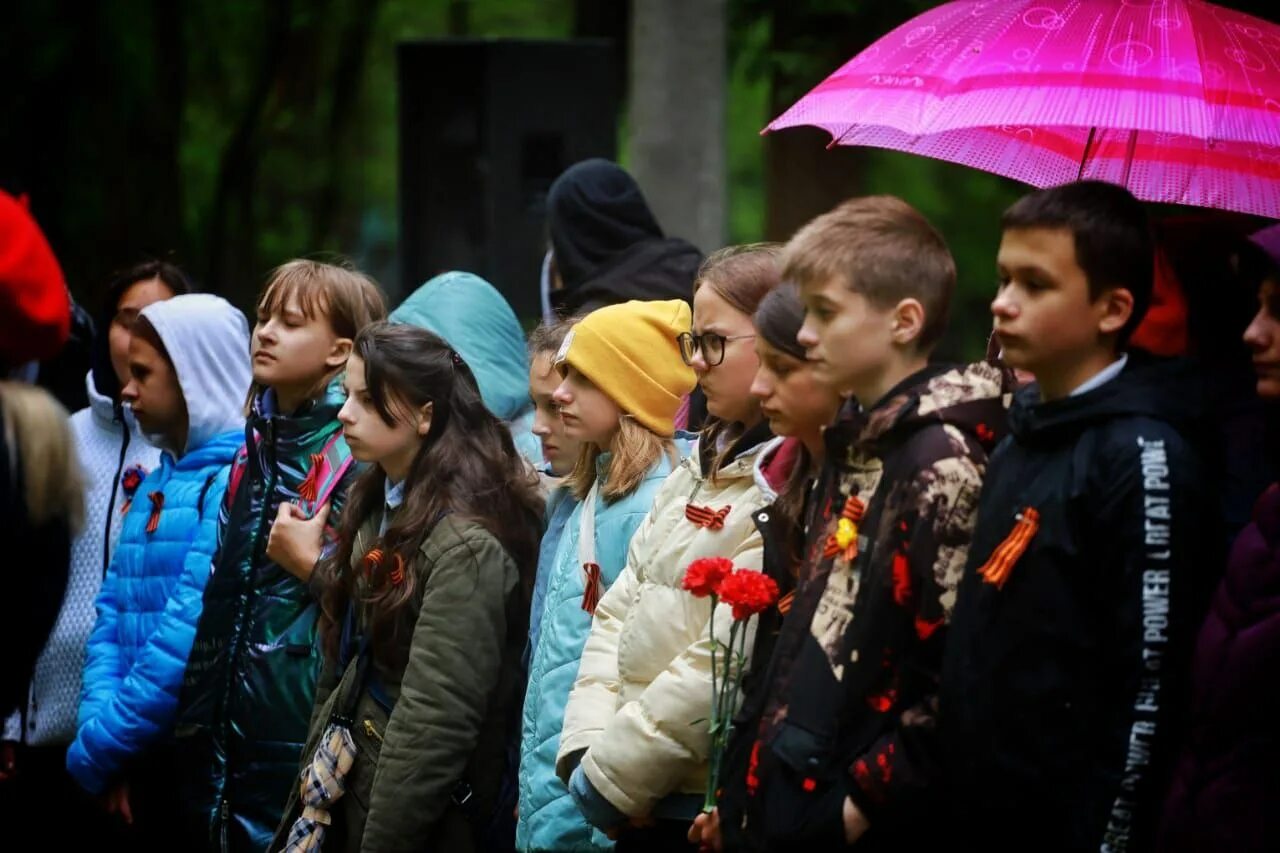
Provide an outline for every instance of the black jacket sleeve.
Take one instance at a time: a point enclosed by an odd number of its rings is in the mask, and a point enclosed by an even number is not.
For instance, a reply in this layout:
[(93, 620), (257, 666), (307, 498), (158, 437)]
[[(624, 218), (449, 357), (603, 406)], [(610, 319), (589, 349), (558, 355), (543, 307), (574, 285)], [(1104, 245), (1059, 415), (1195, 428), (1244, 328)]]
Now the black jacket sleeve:
[(1207, 568), (1217, 527), (1198, 456), (1177, 432), (1160, 422), (1138, 421), (1108, 436), (1089, 469), (1087, 502), (1080, 512), (1084, 519), (1081, 570), (1089, 572), (1098, 592), (1094, 609), (1106, 646), (1114, 650), (1098, 662), (1103, 669), (1098, 710), (1100, 719), (1094, 773), (1106, 818), (1099, 844), (1112, 851), (1148, 849), (1159, 811), (1184, 691), (1187, 658), (1196, 629), (1198, 574)]

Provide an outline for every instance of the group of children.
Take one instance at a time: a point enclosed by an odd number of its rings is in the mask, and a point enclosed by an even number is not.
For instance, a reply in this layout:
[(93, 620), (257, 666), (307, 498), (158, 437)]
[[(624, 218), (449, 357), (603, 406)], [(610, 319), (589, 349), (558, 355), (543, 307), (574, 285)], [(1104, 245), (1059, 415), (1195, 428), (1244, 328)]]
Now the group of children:
[[(524, 353), (509, 351), (510, 309), (493, 307), (484, 326), (458, 307), (461, 290), (500, 300), (485, 281), (455, 272), (434, 280), (390, 317), (374, 282), (346, 267), (294, 260), (271, 274), (252, 331), (236, 308), (147, 272), (119, 287), (110, 343), (127, 420), (160, 453), (135, 459), (127, 437), (118, 451), (127, 497), (92, 541), (108, 553), (66, 767), (78, 784), (132, 824), (138, 847), (234, 850), (650, 850), (921, 849), (1080, 850), (1210, 849), (1234, 834), (1231, 810), (1198, 807), (1203, 762), (1179, 756), (1184, 731), (1212, 731), (1227, 767), (1265, 767), (1276, 736), (1240, 748), (1213, 725), (1216, 687), (1188, 679), (1205, 596), (1222, 560), (1194, 376), (1186, 361), (1152, 358), (1126, 345), (1151, 300), (1153, 244), (1145, 210), (1123, 188), (1084, 181), (1027, 195), (1004, 214), (993, 313), (998, 359), (955, 367), (930, 359), (945, 330), (957, 272), (945, 241), (917, 211), (895, 197), (854, 198), (806, 225), (788, 243), (733, 246), (707, 258), (686, 300), (623, 302), (538, 327)], [(769, 575), (780, 588), (779, 602), (748, 624), (743, 697), (722, 764), (716, 809), (705, 813), (714, 651), (733, 625), (731, 610), (681, 588), (686, 566), (708, 556)], [(1259, 395), (1280, 397), (1278, 268), (1260, 266), (1261, 309), (1245, 340), (1259, 353)], [(527, 363), (528, 390), (512, 395), (482, 365)], [(707, 424), (695, 435), (676, 428), (695, 385), (706, 398)], [(1266, 849), (1280, 837), (1270, 816), (1235, 849)], [(1183, 792), (1161, 813), (1175, 764)]]

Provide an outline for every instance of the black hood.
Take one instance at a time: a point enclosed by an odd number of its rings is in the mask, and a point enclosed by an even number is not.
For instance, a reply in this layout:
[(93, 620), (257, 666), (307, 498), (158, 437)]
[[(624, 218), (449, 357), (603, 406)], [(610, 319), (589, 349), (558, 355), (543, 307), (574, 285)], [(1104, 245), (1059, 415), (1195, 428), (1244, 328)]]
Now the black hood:
[(94, 321), (87, 310), (73, 300), (71, 307), (71, 322), (69, 338), (58, 354), (40, 364), (37, 383), (52, 393), (69, 412), (76, 412), (89, 404), (85, 382), (85, 376), (92, 363), (92, 350), (97, 338)]
[(607, 160), (597, 158), (577, 163), (559, 176), (550, 187), (547, 202), (548, 228), (557, 268), (566, 289), (575, 290), (624, 251), (641, 242), (664, 239), (664, 235), (633, 177), (619, 166)]
[(623, 252), (611, 262), (576, 287), (552, 293), (552, 304), (564, 315), (587, 313), (600, 307), (634, 300), (663, 300), (678, 299), (691, 303), (694, 282), (703, 259), (701, 252), (691, 244), (676, 237), (640, 243)]
[(1047, 402), (1040, 401), (1038, 384), (1034, 383), (1019, 391), (1009, 414), (1010, 429), (1019, 442), (1031, 445), (1057, 442), (1075, 435), (1087, 427), (1120, 417), (1145, 417), (1168, 423), (1190, 437), (1204, 432), (1204, 391), (1202, 375), (1195, 363), (1183, 358), (1160, 358), (1135, 349), (1129, 353), (1129, 360), (1120, 374), (1100, 387), (1080, 395)]
[(869, 410), (864, 410), (852, 399), (843, 406), (837, 422), (823, 433), (829, 458), (841, 458), (847, 448), (856, 444), (877, 448), (883, 453), (889, 446), (902, 442), (919, 429), (936, 424), (948, 425), (975, 437), (982, 446), (989, 448), (995, 445), (1006, 433), (1006, 407), (1013, 379), (1005, 370), (986, 361), (962, 365), (932, 364), (904, 379)]
[(553, 305), (567, 315), (633, 299), (656, 300), (676, 298), (691, 301), (694, 278), (703, 258), (701, 252), (685, 240), (666, 237), (633, 177), (614, 163), (599, 158), (576, 163), (557, 178), (549, 191), (547, 205), (550, 242), (563, 289), (552, 294)]

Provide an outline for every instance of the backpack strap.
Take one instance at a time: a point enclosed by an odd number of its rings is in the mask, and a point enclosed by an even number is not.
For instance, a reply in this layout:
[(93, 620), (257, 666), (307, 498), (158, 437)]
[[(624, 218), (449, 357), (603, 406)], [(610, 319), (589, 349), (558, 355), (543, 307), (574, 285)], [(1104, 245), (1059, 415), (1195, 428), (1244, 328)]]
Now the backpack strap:
[(227, 489), (225, 495), (225, 503), (226, 507), (232, 507), (239, 487), (247, 468), (249, 459), (249, 449), (247, 441), (238, 450), (231, 464)]
[(197, 504), (198, 516), (199, 520), (203, 522), (205, 515), (205, 502), (209, 491), (216, 479), (219, 472), (216, 471), (207, 477), (199, 493)]

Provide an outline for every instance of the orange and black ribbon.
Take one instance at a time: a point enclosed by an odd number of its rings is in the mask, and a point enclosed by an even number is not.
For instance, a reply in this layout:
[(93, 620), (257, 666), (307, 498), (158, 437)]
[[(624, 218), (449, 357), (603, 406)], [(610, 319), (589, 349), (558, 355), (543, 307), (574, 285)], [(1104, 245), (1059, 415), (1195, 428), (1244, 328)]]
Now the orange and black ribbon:
[[(823, 553), (824, 559), (829, 559), (841, 554), (846, 562), (852, 562), (858, 555), (858, 532), (857, 527), (863, 519), (866, 508), (865, 502), (859, 497), (851, 495), (847, 499), (842, 509), (837, 525), (836, 531), (829, 535), (826, 541)], [(850, 525), (852, 526), (851, 536), (846, 532), (845, 535), (850, 540), (841, 544), (841, 530), (849, 531)]]
[(163, 491), (156, 491), (149, 494), (149, 498), (152, 504), (152, 507), (145, 530), (149, 534), (155, 533), (158, 528), (161, 512), (165, 501), (165, 497)]
[(318, 489), (321, 466), (324, 460), (324, 453), (311, 453), (310, 458), (310, 465), (307, 475), (298, 488), (299, 499), (309, 502), (314, 502), (318, 495)]
[(689, 503), (686, 507), (685, 513), (687, 520), (700, 527), (714, 531), (723, 529), (725, 520), (732, 508), (729, 504), (717, 510), (704, 506), (699, 506)]
[(987, 561), (978, 571), (984, 581), (1001, 589), (1011, 574), (1014, 566), (1026, 550), (1039, 528), (1039, 513), (1034, 507), (1025, 507), (1017, 514), (1015, 525), (1007, 537), (996, 547)]
[(593, 616), (602, 594), (601, 568), (597, 563), (589, 562), (583, 564), (585, 580), (581, 609)]
[[(370, 577), (375, 570), (380, 567), (386, 558), (385, 554), (381, 548), (372, 548), (362, 557), (362, 568), (366, 577)], [(392, 565), (387, 577), (393, 585), (400, 585), (405, 579), (405, 564), (402, 556), (395, 552), (392, 556)]]

